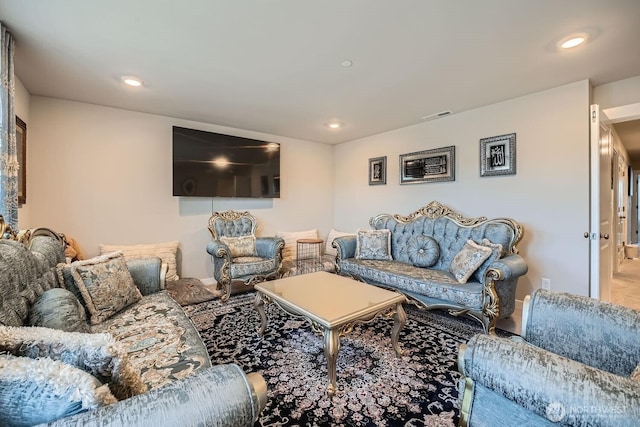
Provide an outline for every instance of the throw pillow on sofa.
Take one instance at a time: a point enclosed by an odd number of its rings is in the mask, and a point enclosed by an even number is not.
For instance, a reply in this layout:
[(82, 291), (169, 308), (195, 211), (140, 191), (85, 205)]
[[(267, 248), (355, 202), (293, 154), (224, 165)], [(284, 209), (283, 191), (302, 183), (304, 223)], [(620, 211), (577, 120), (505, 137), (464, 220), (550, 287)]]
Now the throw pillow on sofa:
[(55, 420), (116, 402), (107, 385), (103, 385), (91, 375), (70, 365), (47, 358), (33, 359), (8, 355), (0, 355), (0, 425), (25, 426), (51, 422)]
[(168, 269), (166, 276), (166, 281), (171, 281), (180, 279), (177, 273), (177, 253), (179, 246), (179, 241), (171, 241), (162, 243), (130, 245), (113, 245), (99, 244), (101, 254), (119, 251), (123, 253), (127, 261), (137, 259), (158, 257), (162, 259), (163, 263), (167, 264)]
[(438, 260), (440, 256), (440, 248), (438, 242), (430, 236), (412, 236), (407, 241), (407, 251), (409, 259), (414, 266), (425, 268), (433, 266)]
[(140, 300), (142, 295), (134, 283), (123, 255), (120, 251), (99, 256), (89, 260), (77, 261), (71, 264), (71, 273), (84, 301), (90, 316), (91, 324), (98, 324), (130, 305)]
[(31, 308), (29, 315), (29, 324), (32, 326), (39, 326), (71, 332), (89, 332), (89, 326), (87, 322), (85, 309), (73, 293), (63, 288), (53, 288), (44, 292), (35, 302)]
[(391, 232), (387, 229), (383, 229), (379, 230), (358, 230), (356, 236), (357, 236), (356, 259), (367, 260), (392, 260), (391, 247)]
[(0, 352), (32, 359), (47, 358), (60, 361), (89, 373), (103, 383), (108, 383), (113, 394), (119, 399), (123, 399), (146, 392), (148, 388), (142, 381), (139, 372), (131, 364), (123, 347), (108, 333), (90, 333), (68, 332), (39, 327), (9, 327), (0, 325)]
[(472, 240), (468, 240), (461, 249), (454, 257), (450, 265), (449, 271), (453, 274), (457, 281), (462, 284), (466, 283), (471, 276), (492, 253), (492, 249), (478, 244)]

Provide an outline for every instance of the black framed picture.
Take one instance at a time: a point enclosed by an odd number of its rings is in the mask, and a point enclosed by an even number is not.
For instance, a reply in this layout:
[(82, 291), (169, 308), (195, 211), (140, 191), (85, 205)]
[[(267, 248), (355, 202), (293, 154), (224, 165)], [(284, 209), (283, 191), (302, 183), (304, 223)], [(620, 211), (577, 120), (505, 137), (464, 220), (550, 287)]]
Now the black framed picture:
[(512, 133), (486, 138), (480, 139), (480, 177), (491, 176), (512, 175), (516, 174), (516, 133)]
[(400, 155), (400, 184), (431, 182), (455, 181), (455, 145), (441, 148), (422, 151)]
[(386, 184), (386, 164), (387, 156), (371, 158), (369, 160), (369, 185), (382, 185)]

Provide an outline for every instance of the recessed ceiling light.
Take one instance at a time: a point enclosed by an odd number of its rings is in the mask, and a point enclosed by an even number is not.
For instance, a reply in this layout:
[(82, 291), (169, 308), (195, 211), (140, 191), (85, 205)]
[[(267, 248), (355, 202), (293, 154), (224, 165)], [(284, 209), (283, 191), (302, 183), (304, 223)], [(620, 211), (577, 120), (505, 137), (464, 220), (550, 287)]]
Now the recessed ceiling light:
[(354, 63), (350, 60), (345, 60), (340, 64), (344, 67), (347, 68), (352, 66), (353, 64)]
[(143, 86), (143, 81), (140, 79), (134, 76), (121, 76), (121, 81), (126, 84), (133, 87), (139, 87)]
[(326, 126), (331, 129), (338, 129), (342, 127), (342, 123), (341, 123), (337, 121), (334, 121), (326, 123)]
[(563, 49), (570, 49), (578, 46), (583, 44), (588, 38), (588, 34), (584, 33), (580, 33), (578, 34), (574, 34), (562, 40), (558, 43), (559, 47)]

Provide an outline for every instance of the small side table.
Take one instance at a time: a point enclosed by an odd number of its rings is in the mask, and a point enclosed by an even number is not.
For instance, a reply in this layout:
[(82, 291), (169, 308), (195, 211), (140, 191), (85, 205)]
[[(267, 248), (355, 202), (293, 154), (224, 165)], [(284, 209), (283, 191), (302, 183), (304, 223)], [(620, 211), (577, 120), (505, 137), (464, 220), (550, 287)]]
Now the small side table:
[(324, 241), (321, 239), (297, 239), (297, 251), (296, 264), (297, 274), (304, 274), (314, 272), (322, 269), (321, 254), (322, 245)]

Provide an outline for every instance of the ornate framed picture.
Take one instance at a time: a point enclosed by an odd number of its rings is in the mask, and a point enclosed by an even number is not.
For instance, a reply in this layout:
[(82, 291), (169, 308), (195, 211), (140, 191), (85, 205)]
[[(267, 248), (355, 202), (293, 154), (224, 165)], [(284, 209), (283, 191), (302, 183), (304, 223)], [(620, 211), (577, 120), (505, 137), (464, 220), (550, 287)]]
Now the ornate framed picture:
[(371, 158), (369, 160), (369, 185), (382, 185), (386, 184), (386, 164), (387, 156)]
[(422, 151), (400, 155), (400, 184), (406, 184), (413, 183), (434, 182), (455, 181), (455, 145), (441, 148)]
[(489, 176), (512, 175), (516, 174), (516, 133), (512, 133), (486, 138), (480, 139), (480, 177)]

